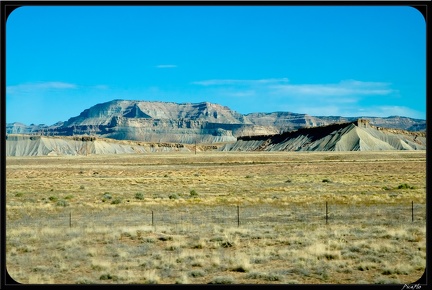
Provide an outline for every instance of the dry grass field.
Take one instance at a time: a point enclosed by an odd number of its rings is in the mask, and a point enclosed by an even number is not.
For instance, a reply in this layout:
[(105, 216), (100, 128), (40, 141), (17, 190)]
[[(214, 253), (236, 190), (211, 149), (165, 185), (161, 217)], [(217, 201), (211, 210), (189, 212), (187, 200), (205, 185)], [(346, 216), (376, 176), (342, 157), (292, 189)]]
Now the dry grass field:
[[(8, 157), (6, 161), (6, 260), (8, 273), (19, 283), (92, 284), (208, 284), (333, 284), (408, 284), (416, 281), (424, 272), (426, 260), (426, 152), (394, 151), (390, 152), (301, 153), (295, 152), (224, 153), (220, 152), (178, 153), (156, 153), (152, 154), (45, 157)], [(412, 201), (415, 207), (414, 222), (411, 211)], [(329, 205), (326, 225), (325, 202)]]

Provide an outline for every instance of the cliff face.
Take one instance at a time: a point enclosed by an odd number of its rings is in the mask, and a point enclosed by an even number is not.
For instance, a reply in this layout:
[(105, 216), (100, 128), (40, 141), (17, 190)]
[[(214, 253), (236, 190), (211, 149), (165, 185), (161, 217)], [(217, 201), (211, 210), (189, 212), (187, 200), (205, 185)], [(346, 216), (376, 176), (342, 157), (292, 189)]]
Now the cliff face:
[(90, 125), (109, 125), (113, 117), (114, 118), (143, 119), (170, 120), (199, 120), (211, 123), (238, 124), (252, 124), (243, 115), (223, 106), (206, 102), (191, 104), (193, 103), (185, 103), (181, 104), (165, 102), (132, 101), (120, 100), (115, 100), (113, 101), (96, 105), (83, 111), (79, 116), (71, 118), (65, 123), (65, 126)]
[[(358, 118), (332, 117), (317, 117), (287, 112), (259, 113), (254, 113), (243, 115), (224, 106), (207, 102), (197, 103), (177, 103), (119, 100), (98, 104), (83, 111), (79, 116), (73, 117), (64, 122), (60, 122), (51, 126), (41, 125), (32, 125), (28, 126), (18, 123), (7, 124), (7, 134), (33, 134), (49, 136), (60, 136), (89, 135), (122, 140), (136, 140), (148, 142), (208, 143), (229, 142), (235, 142), (239, 136), (251, 136), (277, 134), (302, 128), (323, 126), (335, 123), (352, 122)], [(376, 118), (368, 118), (373, 125), (407, 130), (425, 130), (426, 121), (402, 117)]]

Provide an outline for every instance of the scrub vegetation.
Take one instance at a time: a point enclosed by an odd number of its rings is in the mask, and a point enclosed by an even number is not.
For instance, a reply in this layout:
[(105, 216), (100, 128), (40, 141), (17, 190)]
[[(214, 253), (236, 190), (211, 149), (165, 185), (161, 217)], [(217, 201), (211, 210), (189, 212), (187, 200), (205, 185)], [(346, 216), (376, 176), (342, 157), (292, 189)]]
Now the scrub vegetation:
[[(180, 153), (158, 153), (138, 155), (124, 155), (40, 157), (8, 157), (6, 161), (6, 262), (9, 275), (19, 283), (44, 284), (285, 284), (387, 284), (391, 283), (408, 284), (417, 281), (424, 273), (426, 261), (426, 227), (425, 214), (426, 186), (426, 155), (424, 151), (387, 151), (383, 152), (302, 153), (296, 152), (224, 153), (220, 152)], [(240, 207), (240, 217), (255, 211), (256, 217), (243, 218), (237, 225), (236, 206)], [(222, 216), (207, 220), (205, 213), (216, 209)], [(413, 222), (409, 211), (412, 202), (417, 206)], [(325, 202), (329, 202), (328, 225), (325, 219)], [(359, 210), (350, 212), (344, 208)]]

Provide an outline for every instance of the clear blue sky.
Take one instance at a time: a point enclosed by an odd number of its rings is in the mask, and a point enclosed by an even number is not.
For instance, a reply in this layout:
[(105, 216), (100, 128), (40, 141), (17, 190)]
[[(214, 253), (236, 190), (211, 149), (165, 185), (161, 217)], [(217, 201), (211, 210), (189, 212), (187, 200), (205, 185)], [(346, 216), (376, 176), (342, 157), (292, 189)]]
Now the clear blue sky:
[(65, 121), (95, 104), (117, 99), (179, 102), (177, 103), (207, 101), (227, 106), (241, 113), (285, 111), (314, 115), (363, 116), (387, 116), (396, 115), (426, 119), (426, 26), (423, 16), (412, 7), (312, 7), (276, 6), (196, 7), (192, 6), (84, 7), (34, 7), (28, 6), (14, 10), (6, 22), (6, 123), (16, 122), (52, 125), (58, 121)]

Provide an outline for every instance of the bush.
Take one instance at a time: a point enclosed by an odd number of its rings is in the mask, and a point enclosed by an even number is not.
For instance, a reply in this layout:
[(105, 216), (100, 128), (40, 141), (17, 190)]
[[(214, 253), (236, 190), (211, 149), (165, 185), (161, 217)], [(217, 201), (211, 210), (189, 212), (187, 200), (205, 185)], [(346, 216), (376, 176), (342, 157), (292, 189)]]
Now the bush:
[(112, 197), (110, 193), (106, 192), (105, 192), (102, 197), (102, 202), (106, 202), (104, 201), (112, 199)]
[(95, 284), (95, 282), (93, 282), (90, 280), (86, 278), (80, 278), (75, 282), (78, 284)]
[(211, 284), (234, 284), (235, 282), (234, 278), (231, 276), (216, 276), (208, 283)]
[(238, 265), (237, 265), (231, 269), (232, 271), (237, 272), (249, 272), (250, 268), (251, 267), (247, 264), (240, 264)]
[(57, 206), (61, 206), (65, 207), (69, 205), (67, 201), (65, 200), (59, 200), (56, 204)]
[(398, 187), (398, 189), (415, 189), (415, 187), (413, 186), (411, 186), (406, 183), (402, 184), (401, 183)]
[(139, 192), (135, 194), (135, 198), (141, 200), (145, 199), (144, 198), (144, 194), (140, 192)]
[(119, 198), (114, 198), (116, 199), (112, 200), (111, 204), (120, 204), (122, 200)]
[(21, 192), (17, 193), (14, 195), (17, 197), (22, 197), (24, 194)]
[(281, 281), (281, 276), (277, 274), (270, 273), (266, 274), (263, 278), (265, 279), (263, 280), (272, 281)]
[(99, 279), (102, 280), (110, 280), (117, 281), (118, 279), (119, 278), (115, 275), (108, 274), (105, 274), (101, 275)]
[(330, 183), (332, 182), (328, 179), (323, 179), (322, 182), (326, 183)]
[(178, 196), (174, 193), (169, 195), (169, 199), (178, 199)]
[(190, 196), (193, 197), (197, 197), (198, 195), (198, 194), (195, 190), (191, 190), (190, 192)]
[(190, 276), (195, 278), (196, 277), (201, 277), (205, 276), (205, 272), (202, 270), (194, 270), (190, 272), (189, 273)]
[(249, 273), (246, 277), (246, 278), (251, 279), (259, 279), (265, 276), (265, 275), (258, 272), (254, 272), (256, 271)]
[(54, 201), (54, 202), (58, 200), (58, 198), (54, 196), (50, 196), (49, 199), (50, 201)]
[(281, 281), (282, 279), (281, 275), (280, 275), (276, 273), (266, 273), (252, 272), (245, 276), (249, 279), (260, 279), (268, 281)]

